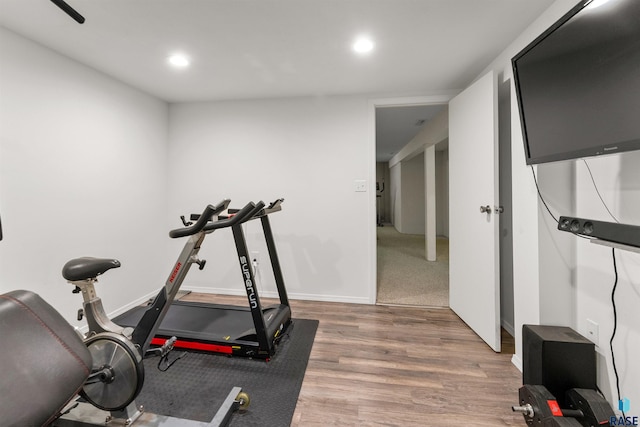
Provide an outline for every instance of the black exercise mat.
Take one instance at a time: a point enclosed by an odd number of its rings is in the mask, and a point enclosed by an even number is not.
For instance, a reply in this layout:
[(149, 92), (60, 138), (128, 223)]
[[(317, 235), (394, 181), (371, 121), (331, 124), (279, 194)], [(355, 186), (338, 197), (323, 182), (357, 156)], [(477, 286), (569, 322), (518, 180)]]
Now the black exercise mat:
[[(166, 372), (160, 372), (156, 367), (160, 358), (150, 358), (145, 360), (145, 383), (143, 389), (136, 402), (143, 405), (146, 411), (166, 415), (202, 421), (208, 421), (212, 419), (220, 405), (234, 386), (240, 387), (249, 394), (251, 403), (246, 412), (235, 412), (229, 426), (290, 426), (318, 325), (318, 320), (295, 319), (282, 339), (274, 357), (268, 362), (260, 360), (204, 353), (189, 352)], [(170, 354), (171, 359), (182, 353), (180, 349), (176, 349)]]

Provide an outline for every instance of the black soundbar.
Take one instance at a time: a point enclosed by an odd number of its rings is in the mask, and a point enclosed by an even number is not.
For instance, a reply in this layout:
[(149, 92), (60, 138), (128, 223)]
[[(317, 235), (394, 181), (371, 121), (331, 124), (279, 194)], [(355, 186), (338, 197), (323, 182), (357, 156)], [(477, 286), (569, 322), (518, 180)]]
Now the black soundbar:
[(558, 230), (568, 232), (602, 240), (635, 247), (640, 248), (640, 226), (600, 221), (588, 219), (561, 216), (558, 223)]

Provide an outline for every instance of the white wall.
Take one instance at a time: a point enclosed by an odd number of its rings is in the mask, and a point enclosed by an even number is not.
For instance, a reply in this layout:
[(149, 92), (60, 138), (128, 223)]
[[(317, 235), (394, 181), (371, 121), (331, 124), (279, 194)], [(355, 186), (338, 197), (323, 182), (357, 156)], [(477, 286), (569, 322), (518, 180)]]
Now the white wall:
[[(169, 189), (170, 214), (177, 218), (187, 208), (197, 212), (207, 203), (214, 203), (225, 197), (230, 197), (236, 207), (251, 199), (269, 201), (279, 197), (284, 197), (283, 211), (271, 217), (289, 295), (296, 298), (367, 303), (372, 300), (369, 270), (375, 243), (370, 237), (375, 227), (375, 160), (369, 138), (369, 106), (366, 97), (338, 97), (316, 98), (301, 98), (181, 104), (171, 105)], [(213, 233), (205, 242), (200, 255), (210, 261), (204, 271), (189, 275), (188, 286), (195, 289), (232, 293), (243, 293), (239, 270), (229, 230)], [(266, 253), (266, 249), (261, 249), (258, 222), (251, 222), (247, 227), (250, 249)], [(265, 294), (273, 292), (274, 288), (265, 256), (261, 273)], [(367, 192), (355, 192), (354, 180), (367, 180)]]
[(436, 222), (436, 234), (439, 236), (449, 237), (449, 184), (448, 161), (448, 149), (436, 152)]
[(71, 294), (72, 287), (61, 277), (61, 268), (68, 259), (81, 256), (113, 257), (119, 259), (123, 266), (106, 274), (97, 285), (107, 311), (121, 308), (162, 285), (169, 270), (166, 254), (167, 229), (166, 212), (166, 158), (168, 105), (40, 46), (0, 27), (0, 208), (4, 237), (0, 245), (0, 292), (23, 288), (37, 292), (74, 324), (77, 310), (81, 305), (81, 296)]
[(390, 167), (406, 159), (410, 159), (416, 155), (424, 151), (425, 147), (435, 145), (448, 139), (448, 107), (445, 107), (440, 113), (424, 125), (415, 137), (410, 141), (396, 154), (390, 159), (389, 163)]
[(402, 163), (398, 161), (394, 166), (390, 167), (390, 193), (391, 215), (391, 222), (398, 231), (402, 228), (402, 195), (401, 191), (402, 187)]
[(425, 169), (424, 156), (422, 153), (412, 158), (403, 160), (402, 165), (401, 190), (402, 194), (401, 199), (402, 200), (401, 213), (402, 216), (401, 227), (397, 229), (402, 233), (409, 234), (420, 234), (424, 235), (425, 231)]
[[(576, 255), (575, 247), (576, 239), (572, 234), (558, 232), (557, 223), (540, 203), (538, 208), (542, 211), (539, 216), (538, 231), (539, 238), (540, 322), (544, 324), (568, 326), (576, 329), (576, 285), (575, 281)], [(544, 198), (556, 218), (560, 215), (575, 215), (574, 162), (556, 162), (537, 166), (538, 183)]]
[[(402, 233), (413, 234), (425, 234), (425, 192), (424, 154), (425, 149), (447, 140), (448, 136), (448, 108), (444, 107), (440, 113), (426, 124), (411, 141), (406, 144), (389, 162), (392, 174), (393, 185), (397, 192), (402, 192), (401, 196), (394, 199), (392, 194), (392, 205), (394, 209), (394, 224), (396, 229)], [(447, 173), (447, 179), (441, 181), (438, 172), (443, 170), (436, 171), (437, 181), (436, 186), (447, 186), (446, 190), (448, 195), (448, 166), (444, 173)], [(440, 225), (440, 230), (448, 234), (448, 220)], [(401, 174), (402, 180), (392, 172), (395, 168), (395, 174)], [(445, 203), (448, 207), (448, 198)], [(442, 100), (451, 98), (447, 96)], [(417, 183), (416, 179), (422, 181)], [(448, 209), (445, 214), (448, 216)], [(440, 191), (445, 190), (440, 187)]]
[[(583, 239), (575, 239), (574, 243), (577, 247), (577, 259), (575, 276), (576, 288), (577, 330), (587, 336), (587, 318), (599, 324), (598, 354), (599, 368), (599, 384), (612, 403), (617, 401), (615, 382), (609, 345), (614, 321), (611, 297), (615, 279), (612, 254), (612, 249), (589, 243)], [(617, 309), (618, 324), (614, 345), (615, 360), (620, 378), (621, 394), (632, 402), (630, 415), (638, 415), (640, 398), (640, 367), (637, 362), (640, 351), (640, 323), (637, 315), (640, 304), (640, 254), (616, 249), (618, 280), (615, 298)], [(640, 226), (640, 151), (587, 160), (604, 201), (613, 214), (621, 223)], [(584, 162), (577, 162), (575, 183), (576, 213), (581, 217), (611, 222), (616, 222), (609, 215), (597, 194)]]
[[(568, 323), (579, 332), (586, 336), (586, 318), (599, 323), (599, 340), (597, 348), (600, 363), (599, 385), (612, 404), (617, 408), (611, 356), (608, 347), (613, 321), (610, 293), (614, 278), (610, 249), (603, 248), (554, 230), (542, 205), (539, 201), (530, 169), (525, 163), (521, 129), (516, 102), (512, 102), (512, 159), (514, 274), (514, 309), (516, 332), (516, 354), (513, 360), (516, 365), (521, 366), (521, 329), (523, 324), (539, 324)], [(640, 264), (639, 255), (634, 253), (619, 253), (618, 260), (619, 283), (618, 288), (618, 333), (614, 346), (623, 395), (635, 402), (640, 401), (640, 369), (634, 361), (640, 351), (640, 325), (635, 314), (640, 303), (640, 292), (638, 282)], [(580, 163), (573, 165), (541, 166), (537, 168), (542, 193), (548, 195), (550, 207), (555, 214), (562, 214), (575, 208), (575, 214), (581, 217), (608, 220), (591, 182)], [(602, 193), (623, 222), (640, 225), (640, 178), (638, 171), (640, 156), (635, 152), (589, 160)], [(483, 75), (491, 68), (511, 78), (510, 60), (513, 56), (576, 4), (574, 0), (558, 0), (479, 75)], [(511, 99), (515, 100), (515, 91), (511, 83)], [(558, 288), (560, 297), (553, 295)]]

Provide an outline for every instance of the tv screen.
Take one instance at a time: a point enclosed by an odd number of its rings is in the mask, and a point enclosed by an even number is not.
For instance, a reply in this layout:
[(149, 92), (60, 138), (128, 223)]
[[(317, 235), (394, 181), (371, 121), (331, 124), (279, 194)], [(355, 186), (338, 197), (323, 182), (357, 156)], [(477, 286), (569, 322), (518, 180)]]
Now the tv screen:
[(527, 164), (550, 162), (640, 149), (640, 0), (583, 0), (512, 59), (514, 78), (524, 139)]

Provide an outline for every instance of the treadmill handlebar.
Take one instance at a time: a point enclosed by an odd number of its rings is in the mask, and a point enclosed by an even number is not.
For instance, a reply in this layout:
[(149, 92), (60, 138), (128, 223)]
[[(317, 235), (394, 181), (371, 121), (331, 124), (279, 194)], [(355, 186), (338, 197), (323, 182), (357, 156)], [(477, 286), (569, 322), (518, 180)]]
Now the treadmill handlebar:
[(254, 209), (253, 209), (239, 222), (243, 223), (252, 219), (262, 211), (265, 205), (265, 204), (262, 200), (255, 205)]
[(279, 198), (272, 202), (265, 208), (264, 209), (262, 213), (264, 215), (268, 215), (275, 212), (282, 210), (281, 206), (284, 201), (284, 198)]
[(249, 202), (233, 216), (226, 219), (219, 220), (208, 224), (202, 229), (205, 231), (210, 231), (233, 226), (241, 222), (246, 218), (248, 219), (256, 210), (260, 210), (264, 205), (263, 201), (256, 204), (252, 203), (254, 202)]
[(215, 206), (207, 205), (202, 213), (196, 223), (187, 227), (172, 230), (168, 233), (171, 238), (178, 238), (193, 235), (203, 230), (214, 215), (218, 214), (226, 209), (230, 203), (230, 199), (225, 199)]
[(270, 205), (265, 209), (268, 210), (278, 208), (284, 202), (284, 198), (280, 198), (270, 203)]
[[(285, 199), (281, 198), (272, 202), (267, 206), (258, 211), (250, 217), (246, 219), (247, 221), (253, 219), (262, 217), (278, 211), (282, 210), (281, 205)], [(228, 212), (231, 213), (235, 213), (239, 211), (239, 209), (229, 209)], [(198, 216), (193, 214), (192, 213), (191, 220), (197, 220)]]

